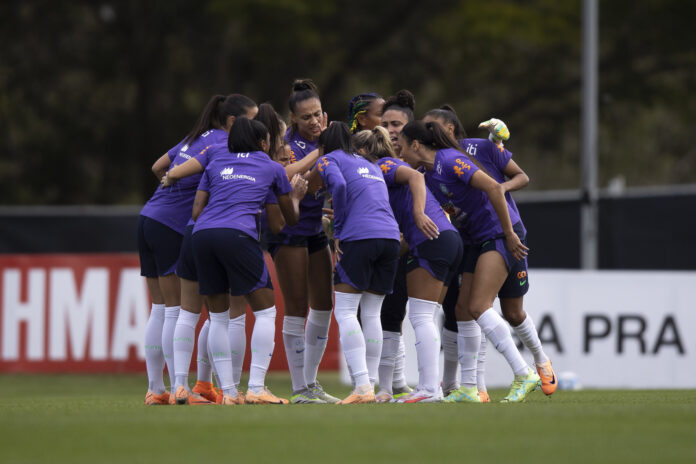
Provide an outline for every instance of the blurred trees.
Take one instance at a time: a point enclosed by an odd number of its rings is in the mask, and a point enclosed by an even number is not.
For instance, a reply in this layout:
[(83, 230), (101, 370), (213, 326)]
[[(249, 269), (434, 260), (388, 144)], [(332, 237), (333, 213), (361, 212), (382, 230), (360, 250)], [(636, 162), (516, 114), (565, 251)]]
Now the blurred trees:
[[(533, 180), (529, 189), (576, 188), (579, 184), (581, 0), (394, 1), (250, 0), (56, 2), (43, 0), (1, 2), (0, 57), (0, 192), (3, 204), (140, 204), (148, 198), (157, 183), (149, 169), (153, 161), (183, 137), (212, 93), (243, 93), (260, 102), (269, 101), (285, 115), (290, 84), (295, 77), (313, 77), (320, 87), (323, 103), (331, 119), (345, 119), (348, 100), (357, 92), (376, 91), (386, 96), (406, 87), (415, 93), (418, 115), (447, 101), (455, 106), (470, 135), (481, 135), (476, 123), (493, 116), (506, 120), (514, 136), (507, 145)], [(696, 15), (696, 3), (677, 0), (600, 1), (600, 185), (621, 174), (629, 186), (695, 182), (696, 150), (688, 138), (696, 132), (696, 38), (690, 23)]]

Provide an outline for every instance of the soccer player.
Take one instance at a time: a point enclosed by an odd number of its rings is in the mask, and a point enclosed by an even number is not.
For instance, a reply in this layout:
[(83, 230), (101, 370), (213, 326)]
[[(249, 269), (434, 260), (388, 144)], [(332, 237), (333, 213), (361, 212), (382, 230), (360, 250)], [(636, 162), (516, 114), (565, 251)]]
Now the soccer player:
[[(475, 157), (492, 177), (503, 187), (509, 208), (519, 214), (516, 204), (510, 192), (524, 188), (530, 179), (512, 158), (512, 153), (503, 147), (503, 140), (509, 139), (509, 132), (505, 124), (498, 120), (492, 119), (483, 123), (479, 126), (490, 131), (489, 139), (467, 138), (454, 109), (447, 104), (440, 108), (429, 111), (424, 117), (423, 122), (438, 121), (449, 134), (458, 140), (461, 147), (470, 157)], [(498, 293), (503, 316), (513, 328), (516, 334), (533, 355), (537, 371), (542, 381), (542, 391), (547, 395), (553, 394), (557, 386), (556, 377), (549, 358), (544, 351), (533, 321), (523, 308), (523, 298), (529, 288), (527, 262), (526, 258), (514, 263), (505, 282)], [(484, 380), (485, 358), (485, 337), (482, 337), (477, 360), (477, 385), (480, 397), (485, 401), (488, 397)], [(453, 363), (445, 363), (450, 370), (443, 377), (443, 387), (447, 390), (454, 390), (460, 387), (456, 383), (456, 372), (451, 370)], [(443, 338), (453, 339), (456, 348), (456, 323), (453, 328), (451, 322), (443, 330)], [(520, 233), (522, 241), (526, 246), (526, 230), (521, 220), (515, 225)], [(454, 316), (454, 304), (445, 310), (449, 315)], [(455, 348), (454, 353), (446, 357), (457, 359), (457, 353)], [(463, 272), (472, 273), (474, 269), (470, 267)], [(457, 286), (453, 286), (450, 292), (458, 292)], [(448, 322), (455, 317), (447, 317)], [(466, 249), (473, 251), (473, 246)], [(451, 349), (452, 343), (446, 345)]]
[[(403, 161), (396, 158), (387, 131), (382, 127), (377, 127), (372, 131), (361, 131), (353, 137), (353, 144), (359, 153), (365, 153), (366, 157), (379, 165), (382, 170), (388, 189), (391, 206), (404, 238), (409, 248), (406, 264), (409, 315), (416, 337), (416, 346), (419, 370), (419, 384), (414, 392), (397, 400), (406, 403), (442, 401), (438, 370), (439, 365), (440, 337), (434, 321), (434, 312), (444, 297), (448, 284), (456, 274), (462, 255), (462, 245), (459, 234), (449, 221), (438, 202), (425, 185), (424, 176), (410, 167)], [(382, 402), (391, 399), (391, 395), (382, 390), (377, 396)]]
[[(174, 397), (178, 404), (194, 404), (201, 403), (200, 396), (214, 403), (218, 398), (212, 384), (211, 366), (207, 350), (207, 338), (209, 323), (205, 324), (199, 335), (199, 350), (197, 365), (199, 375), (192, 396), (188, 383), (188, 375), (195, 337), (195, 328), (199, 319), (203, 302), (198, 290), (198, 280), (191, 245), (191, 236), (194, 223), (192, 219), (187, 224), (176, 272), (181, 282), (181, 308), (174, 333), (174, 359), (176, 382)], [(215, 153), (226, 152), (228, 133), (237, 118), (241, 116), (252, 118), (257, 114), (258, 108), (255, 102), (244, 95), (232, 94), (225, 98), (207, 120), (200, 122), (200, 130), (209, 130), (201, 136), (205, 148), (192, 153), (188, 160), (173, 167), (165, 174), (161, 181), (163, 188), (180, 189), (187, 188), (194, 197), (203, 171)], [(234, 360), (236, 385), (238, 384), (246, 347), (245, 328), (245, 317), (246, 303), (242, 297), (232, 297), (230, 303), (233, 317), (230, 323), (229, 332)]]
[(480, 402), (475, 380), (476, 358), (466, 359), (464, 353), (478, 352), (482, 332), (504, 356), (516, 376), (504, 402), (521, 402), (541, 384), (540, 376), (528, 367), (514, 343), (506, 323), (492, 307), (495, 298), (515, 263), (526, 258), (528, 250), (512, 226), (519, 221), (519, 215), (508, 207), (502, 186), (489, 176), (476, 160), (465, 155), (457, 143), (439, 123), (414, 121), (404, 127), (399, 137), (404, 159), (414, 168), (423, 168), (428, 187), (451, 217), (453, 223), (474, 243), (479, 245), (475, 268), (470, 280), (462, 278), (462, 288), (456, 308), (459, 353), (464, 385), (446, 397), (445, 401)]
[[(402, 324), (406, 314), (406, 306), (408, 299), (406, 287), (406, 264), (407, 256), (402, 249), (402, 256), (399, 263), (395, 280), (393, 293), (385, 297), (381, 314), (381, 321), (383, 329), (383, 338), (379, 366), (379, 379), (380, 391), (378, 396), (380, 401), (388, 401), (390, 397), (399, 398), (412, 392), (406, 381), (404, 372), (405, 358), (405, 349), (402, 333)], [(400, 90), (396, 95), (389, 97), (383, 107), (382, 119), (381, 124), (388, 132), (391, 143), (397, 156), (401, 153), (398, 143), (398, 136), (403, 126), (414, 119), (415, 98), (409, 90)]]
[[(244, 295), (255, 316), (255, 330), (251, 340), (252, 360), (249, 383), (244, 403), (285, 404), (289, 402), (272, 394), (264, 384), (265, 375), (273, 352), (276, 312), (271, 281), (258, 239), (256, 217), (260, 208), (268, 202), (269, 193), (273, 192), (282, 215), (288, 224), (295, 224), (299, 217), (299, 202), (306, 190), (306, 182), (298, 176), (294, 177), (292, 188), (283, 168), (268, 157), (270, 142), (268, 130), (263, 124), (242, 117), (237, 120), (230, 131), (228, 142), (229, 153), (220, 154), (210, 161), (203, 174), (194, 202), (193, 217), (196, 222), (192, 238), (195, 261), (199, 276), (200, 293), (206, 295), (211, 320), (208, 338), (209, 350), (215, 364), (223, 393), (222, 405), (241, 404), (241, 396), (234, 384), (228, 331), (229, 319), (229, 295)], [(268, 208), (269, 222), (277, 220)]]
[[(335, 316), (338, 323), (342, 348), (351, 373), (355, 389), (339, 404), (364, 403), (375, 402), (374, 388), (370, 380), (369, 372), (377, 372), (379, 357), (366, 358), (366, 340), (377, 346), (381, 346), (382, 330), (380, 320), (380, 311), (385, 294), (391, 293), (398, 260), (399, 246), (399, 230), (390, 206), (386, 185), (380, 169), (374, 164), (352, 152), (349, 127), (341, 122), (333, 124), (320, 135), (319, 146), (324, 154), (310, 175), (311, 192), (324, 185), (332, 196), (335, 221), (335, 249), (339, 258), (334, 272), (335, 295)], [(358, 304), (361, 308), (362, 329), (358, 321), (357, 316)]]
[(362, 130), (372, 130), (377, 126), (381, 125), (383, 108), (385, 101), (381, 96), (373, 92), (355, 95), (349, 103), (348, 122), (352, 134), (354, 134)]
[[(283, 338), (293, 388), (292, 403), (336, 403), (338, 399), (326, 393), (317, 380), (317, 371), (326, 347), (332, 310), (331, 255), (327, 239), (322, 226), (322, 214), (323, 200), (308, 194), (300, 203), (300, 219), (295, 226), (286, 225), (279, 234), (269, 235), (267, 241), (275, 266), (285, 305), (285, 316), (283, 322)], [(291, 125), (284, 137), (291, 150), (291, 159), (286, 171), (306, 157), (316, 156), (317, 140), (326, 126), (327, 115), (323, 112), (316, 85), (308, 78), (294, 81), (289, 99)]]
[[(145, 276), (148, 288), (153, 304), (146, 328), (145, 341), (146, 361), (149, 383), (145, 404), (174, 404), (174, 391), (170, 394), (166, 390), (162, 381), (162, 373), (166, 359), (172, 391), (176, 383), (173, 339), (181, 302), (180, 280), (175, 273), (187, 222), (191, 216), (191, 210), (198, 180), (193, 179), (182, 183), (175, 189), (158, 188), (141, 211), (138, 224), (138, 243), (141, 265), (141, 275)], [(155, 162), (152, 169), (158, 179), (163, 178), (171, 169), (196, 155), (208, 145), (224, 139), (227, 134), (225, 128), (234, 117), (238, 96), (215, 95), (208, 102), (193, 128), (184, 139)], [(243, 97), (241, 105), (247, 107), (257, 107), (249, 98)]]

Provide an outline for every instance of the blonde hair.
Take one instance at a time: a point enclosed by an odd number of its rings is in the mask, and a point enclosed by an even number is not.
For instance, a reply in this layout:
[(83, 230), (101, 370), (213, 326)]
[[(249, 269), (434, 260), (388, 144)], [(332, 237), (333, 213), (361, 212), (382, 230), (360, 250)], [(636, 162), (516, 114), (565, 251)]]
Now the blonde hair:
[(378, 126), (371, 130), (362, 130), (353, 135), (352, 140), (353, 145), (356, 151), (363, 149), (365, 152), (365, 157), (374, 162), (381, 158), (388, 157), (397, 157), (389, 136), (388, 132), (383, 126)]

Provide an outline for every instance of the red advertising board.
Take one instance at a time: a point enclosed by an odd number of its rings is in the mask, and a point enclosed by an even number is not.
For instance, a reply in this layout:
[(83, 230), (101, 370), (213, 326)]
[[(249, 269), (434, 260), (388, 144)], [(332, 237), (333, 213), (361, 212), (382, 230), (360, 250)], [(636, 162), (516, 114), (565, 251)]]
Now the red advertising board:
[[(0, 255), (0, 372), (144, 372), (144, 331), (151, 305), (144, 279), (140, 275), (138, 254), (86, 254)], [(277, 312), (275, 352), (270, 366), (270, 370), (288, 370), (282, 339), (282, 326), (284, 307), (272, 260), (266, 254), (266, 260), (274, 285)], [(332, 321), (328, 345), (320, 369), (337, 370), (339, 366), (338, 355), (338, 333), (335, 321)], [(254, 318), (248, 309), (247, 324), (247, 344), (250, 340)], [(249, 364), (250, 349), (246, 350), (245, 370)], [(203, 324), (206, 311), (198, 328)]]

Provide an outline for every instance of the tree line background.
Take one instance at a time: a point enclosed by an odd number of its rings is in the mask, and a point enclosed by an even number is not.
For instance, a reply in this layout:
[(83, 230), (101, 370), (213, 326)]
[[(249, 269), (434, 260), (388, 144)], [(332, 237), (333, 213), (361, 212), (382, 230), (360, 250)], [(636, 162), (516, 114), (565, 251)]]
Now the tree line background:
[[(455, 107), (470, 136), (483, 135), (475, 126), (491, 116), (506, 120), (513, 136), (507, 144), (532, 180), (528, 190), (579, 188), (581, 85), (581, 1), (536, 0), (426, 1), (227, 0), (69, 1), (14, 0), (0, 3), (0, 203), (7, 205), (54, 204), (142, 204), (158, 183), (150, 171), (151, 164), (185, 135), (212, 94), (244, 93), (259, 103), (267, 101), (287, 116), (287, 97), (294, 77), (312, 77), (320, 87), (323, 105), (331, 120), (345, 120), (349, 98), (358, 93), (374, 90), (386, 97), (405, 87), (415, 93), (417, 117), (446, 101)], [(696, 132), (696, 52), (693, 20), (696, 16), (696, 2), (685, 0), (600, 0), (600, 83), (599, 186), (620, 175), (628, 186), (693, 183), (696, 178), (696, 149), (691, 139)]]

